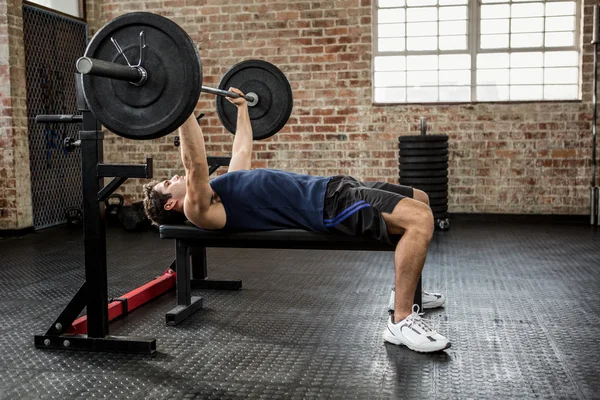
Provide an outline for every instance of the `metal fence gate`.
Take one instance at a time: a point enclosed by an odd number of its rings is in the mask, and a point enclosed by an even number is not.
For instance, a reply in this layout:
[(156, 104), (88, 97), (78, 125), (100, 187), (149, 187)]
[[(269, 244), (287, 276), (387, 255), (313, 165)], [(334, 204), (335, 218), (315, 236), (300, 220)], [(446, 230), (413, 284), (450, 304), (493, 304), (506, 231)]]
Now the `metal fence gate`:
[(63, 144), (64, 137), (75, 136), (79, 128), (79, 124), (35, 124), (34, 117), (39, 114), (77, 114), (74, 78), (76, 60), (83, 55), (87, 41), (87, 23), (28, 5), (23, 5), (23, 29), (26, 64), (26, 81), (31, 179), (33, 218), (34, 227), (38, 229), (66, 222), (65, 209), (72, 207), (80, 208), (82, 200), (81, 173), (80, 169), (81, 157), (78, 149), (72, 152), (67, 152)]

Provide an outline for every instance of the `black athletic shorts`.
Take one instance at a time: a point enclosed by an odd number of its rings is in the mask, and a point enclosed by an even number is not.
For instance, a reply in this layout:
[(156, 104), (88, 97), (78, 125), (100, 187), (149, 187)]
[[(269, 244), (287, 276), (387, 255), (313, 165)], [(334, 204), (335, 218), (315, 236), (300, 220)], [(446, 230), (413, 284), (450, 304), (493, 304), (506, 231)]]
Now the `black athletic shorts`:
[(324, 218), (325, 226), (333, 233), (340, 233), (353, 236), (364, 236), (369, 237), (392, 244), (398, 243), (399, 236), (388, 234), (386, 224), (381, 213), (391, 213), (401, 199), (414, 197), (414, 191), (411, 187), (381, 182), (360, 182), (349, 176), (335, 176), (328, 184), (325, 196), (324, 209)]

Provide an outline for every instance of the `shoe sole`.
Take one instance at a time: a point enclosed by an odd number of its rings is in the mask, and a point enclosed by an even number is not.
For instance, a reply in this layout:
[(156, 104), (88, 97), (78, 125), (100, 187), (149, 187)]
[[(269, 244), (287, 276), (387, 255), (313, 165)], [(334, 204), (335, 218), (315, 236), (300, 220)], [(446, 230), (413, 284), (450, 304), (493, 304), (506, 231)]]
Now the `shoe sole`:
[(433, 350), (421, 349), (405, 343), (403, 342), (397, 337), (390, 334), (386, 331), (384, 334), (384, 341), (395, 345), (399, 345), (404, 346), (414, 351), (421, 353), (429, 353), (434, 352), (443, 351), (451, 347), (451, 343), (449, 341), (444, 348), (437, 349)]

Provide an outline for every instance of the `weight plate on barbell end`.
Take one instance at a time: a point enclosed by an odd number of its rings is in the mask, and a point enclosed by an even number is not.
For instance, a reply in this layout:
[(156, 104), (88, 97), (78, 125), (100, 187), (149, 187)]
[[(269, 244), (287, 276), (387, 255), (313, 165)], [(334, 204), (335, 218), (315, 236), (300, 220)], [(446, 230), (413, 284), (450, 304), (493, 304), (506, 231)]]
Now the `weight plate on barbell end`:
[(410, 150), (400, 149), (400, 157), (410, 157), (414, 156), (418, 157), (425, 156), (448, 156), (448, 149), (438, 149), (416, 150)]
[(139, 58), (140, 32), (144, 32), (146, 46), (144, 52), (142, 63), (148, 74), (148, 78), (145, 84), (137, 86), (125, 81), (89, 75), (82, 75), (84, 96), (90, 109), (103, 126), (116, 134), (130, 139), (143, 140), (155, 139), (171, 133), (184, 123), (193, 112), (199, 99), (202, 83), (201, 60), (195, 44), (183, 29), (171, 20), (156, 14), (145, 12), (135, 12), (119, 16), (101, 28), (92, 38), (85, 51), (85, 56), (115, 63), (128, 65), (111, 41), (111, 37), (117, 41), (130, 63), (136, 64)]
[(432, 178), (409, 178), (401, 177), (402, 182), (409, 185), (428, 184), (426, 185), (439, 184), (444, 184), (448, 183), (448, 178), (446, 177)]
[(422, 164), (406, 163), (400, 162), (399, 166), (401, 173), (404, 171), (424, 171), (439, 170), (443, 170), (447, 171), (448, 167), (448, 163), (438, 163)]
[(436, 221), (439, 220), (443, 220), (449, 218), (449, 214), (446, 210), (446, 212), (436, 213), (434, 213), (434, 218)]
[(432, 142), (433, 141), (425, 142), (400, 142), (399, 140), (398, 147), (400, 149), (412, 149), (416, 150), (423, 149), (437, 149), (439, 148), (444, 149), (448, 149), (448, 141)]
[[(293, 107), (293, 96), (290, 84), (284, 73), (272, 64), (261, 60), (246, 60), (235, 65), (224, 75), (217, 88), (224, 90), (234, 87), (245, 93), (252, 92), (258, 95), (258, 103), (254, 106), (248, 107), (253, 133), (253, 139), (258, 140), (265, 139), (274, 135), (284, 127), (290, 117)], [(224, 96), (216, 96), (216, 102), (217, 114), (224, 127), (235, 135), (237, 120), (237, 107), (230, 103)]]
[(444, 177), (448, 177), (448, 170), (423, 170), (425, 171), (419, 170), (401, 170), (399, 176), (405, 178), (425, 178)]
[(409, 142), (415, 142), (419, 143), (428, 142), (448, 142), (448, 135), (411, 135), (409, 136), (400, 136), (398, 140), (402, 143)]
[(448, 210), (448, 206), (446, 205), (442, 206), (431, 206), (431, 209), (434, 214), (438, 214), (440, 213), (447, 212)]
[(400, 157), (398, 161), (402, 164), (425, 164), (444, 163), (448, 163), (448, 155), (444, 156), (434, 156), (412, 157)]

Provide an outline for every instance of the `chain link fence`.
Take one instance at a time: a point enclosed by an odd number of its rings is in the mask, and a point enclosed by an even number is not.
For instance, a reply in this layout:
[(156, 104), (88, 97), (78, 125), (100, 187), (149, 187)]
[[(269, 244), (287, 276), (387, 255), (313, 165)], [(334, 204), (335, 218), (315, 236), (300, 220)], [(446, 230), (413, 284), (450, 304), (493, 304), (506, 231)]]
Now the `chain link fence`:
[(82, 200), (81, 175), (80, 167), (81, 157), (79, 148), (72, 152), (67, 152), (62, 141), (69, 136), (76, 136), (80, 126), (76, 124), (36, 124), (34, 120), (37, 114), (77, 114), (74, 78), (76, 60), (83, 55), (87, 41), (87, 24), (82, 21), (23, 4), (23, 29), (26, 63), (26, 80), (33, 217), (34, 228), (39, 229), (66, 222), (65, 209), (72, 207), (80, 208)]

